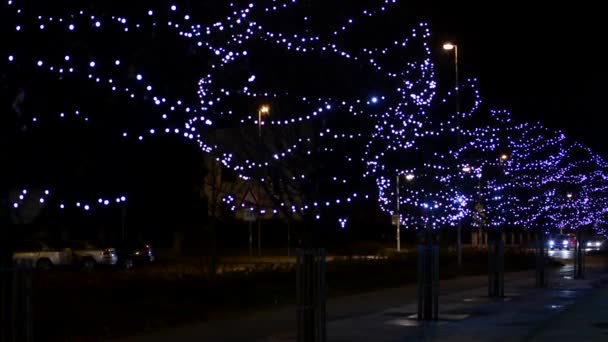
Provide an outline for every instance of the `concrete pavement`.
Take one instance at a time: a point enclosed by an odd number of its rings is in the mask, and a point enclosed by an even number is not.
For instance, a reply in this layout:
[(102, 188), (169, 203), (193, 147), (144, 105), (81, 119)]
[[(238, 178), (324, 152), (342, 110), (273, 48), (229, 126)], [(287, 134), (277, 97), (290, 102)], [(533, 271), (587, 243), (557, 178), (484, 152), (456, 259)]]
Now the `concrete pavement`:
[[(536, 329), (530, 332), (523, 341), (553, 342), (557, 340), (564, 341), (608, 341), (608, 289), (604, 288), (598, 290), (547, 321)], [(608, 280), (607, 278), (604, 285), (608, 285)]]
[[(594, 295), (594, 291), (602, 276), (599, 267), (589, 268), (587, 280), (572, 280), (572, 265), (553, 271), (548, 289), (534, 289), (533, 271), (506, 274), (505, 280), (506, 299), (491, 299), (487, 297), (487, 276), (468, 277), (441, 282), (440, 321), (430, 323), (418, 322), (413, 317), (416, 311), (416, 290), (414, 285), (351, 296), (330, 299), (327, 304), (328, 314), (328, 341), (376, 341), (435, 340), (464, 341), (492, 341), (543, 340), (546, 329), (554, 329), (546, 323), (559, 316), (575, 303)], [(289, 307), (275, 310), (255, 313), (236, 319), (208, 322), (145, 336), (127, 338), (122, 341), (223, 341), (227, 342), (254, 341), (274, 342), (285, 341), (295, 341), (295, 307)], [(608, 316), (598, 319), (598, 323), (608, 322)]]
[[(507, 282), (506, 299), (491, 299), (485, 296), (486, 288), (478, 288), (441, 297), (439, 322), (420, 322), (415, 319), (416, 306), (412, 304), (393, 308), (372, 314), (344, 320), (333, 321), (328, 324), (328, 341), (343, 342), (375, 341), (379, 342), (402, 341), (514, 341), (536, 340), (555, 326), (561, 327), (562, 332), (559, 336), (560, 340), (580, 340), (578, 328), (557, 321), (554, 325), (544, 325), (547, 321), (559, 315), (576, 302), (583, 300), (590, 295), (599, 283), (600, 274), (592, 271), (586, 280), (574, 280), (571, 276), (571, 267), (565, 267), (562, 273), (555, 275), (552, 285), (546, 289), (536, 289), (532, 287), (529, 279), (513, 280)], [(264, 341), (276, 342), (282, 339), (274, 337)], [(580, 315), (580, 322), (584, 322), (584, 315)], [(604, 321), (608, 321), (608, 316), (604, 316)]]

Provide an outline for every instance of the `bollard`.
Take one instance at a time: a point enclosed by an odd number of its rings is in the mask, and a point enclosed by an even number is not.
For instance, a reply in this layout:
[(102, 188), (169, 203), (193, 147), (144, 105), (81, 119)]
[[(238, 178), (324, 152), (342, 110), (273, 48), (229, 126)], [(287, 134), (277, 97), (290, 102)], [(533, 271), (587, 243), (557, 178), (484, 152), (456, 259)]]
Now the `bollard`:
[(326, 255), (324, 249), (298, 249), (296, 252), (297, 256), (296, 265), (297, 319), (297, 342), (326, 342), (326, 282), (325, 278), (326, 270)]

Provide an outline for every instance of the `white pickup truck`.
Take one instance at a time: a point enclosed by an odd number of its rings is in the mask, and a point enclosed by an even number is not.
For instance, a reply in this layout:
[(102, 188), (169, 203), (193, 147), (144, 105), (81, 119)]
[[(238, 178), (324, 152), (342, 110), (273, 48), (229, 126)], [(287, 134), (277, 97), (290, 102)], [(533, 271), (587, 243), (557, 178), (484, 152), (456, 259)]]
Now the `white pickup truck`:
[(18, 245), (12, 258), (17, 262), (25, 260), (32, 262), (32, 263), (36, 269), (47, 270), (55, 266), (68, 266), (72, 264), (71, 255), (70, 251), (65, 249), (52, 246), (45, 242), (36, 240), (32, 241), (25, 241)]

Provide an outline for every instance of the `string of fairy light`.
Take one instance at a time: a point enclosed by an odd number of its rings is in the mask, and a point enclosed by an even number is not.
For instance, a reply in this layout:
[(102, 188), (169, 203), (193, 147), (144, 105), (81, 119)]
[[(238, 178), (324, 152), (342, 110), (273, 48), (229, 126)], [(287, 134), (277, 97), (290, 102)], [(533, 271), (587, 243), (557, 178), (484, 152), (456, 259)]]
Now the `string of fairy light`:
[[(65, 25), (68, 31), (75, 31), (79, 26), (75, 24), (79, 16), (90, 21), (89, 28), (96, 29), (100, 29), (108, 23), (122, 26), (125, 32), (132, 30), (142, 28), (141, 24), (133, 24), (129, 27), (132, 22), (122, 17), (111, 16), (109, 20), (105, 18), (91, 14), (84, 10), (80, 10), (73, 14), (67, 15), (68, 18), (58, 18), (37, 16), (38, 21), (42, 22), (46, 21), (46, 25), (40, 22), (38, 27), (41, 31), (46, 29), (49, 25), (57, 23), (61, 26)], [(116, 85), (116, 80), (112, 78), (104, 78), (95, 74), (95, 69), (100, 67), (100, 62), (92, 60), (85, 62), (83, 68), (88, 68), (88, 79), (101, 84), (106, 84), (110, 86), (112, 91), (125, 93), (130, 99), (135, 99), (136, 93), (134, 89), (125, 86), (121, 87)], [(34, 62), (37, 67), (59, 74), (62, 78), (64, 73), (67, 74), (77, 73), (79, 69), (74, 65), (74, 60), (71, 56), (66, 54), (63, 61), (63, 65), (54, 64), (42, 59), (36, 59)], [(197, 117), (189, 119), (185, 125), (185, 129), (173, 128), (156, 129), (152, 128), (147, 131), (147, 134), (152, 135), (164, 133), (173, 134), (183, 134), (184, 138), (193, 139), (195, 136), (192, 132), (196, 132), (196, 127), (188, 127), (198, 119), (200, 122), (204, 121), (207, 125), (211, 125), (210, 120), (203, 117)], [(158, 96), (153, 96), (152, 99), (157, 106), (169, 106), (166, 98)], [(212, 152), (218, 146), (210, 146), (200, 140), (198, 141), (202, 149), (208, 152)], [(225, 157), (222, 161), (227, 167), (233, 154), (222, 153)], [(240, 14), (244, 17), (254, 5), (250, 4), (247, 8), (233, 14)], [(203, 77), (200, 83), (201, 89), (198, 95), (207, 95), (203, 87), (206, 83)], [(236, 168), (235, 170), (249, 168), (262, 165), (268, 165), (268, 163), (258, 164), (253, 163), (246, 167), (242, 166)], [(176, 107), (182, 106), (182, 102), (178, 100), (170, 107), (170, 111), (176, 110)], [(187, 113), (191, 112), (196, 113), (197, 109), (186, 106), (182, 109)], [(26, 30), (25, 25), (20, 24), (15, 28), (18, 33)], [(11, 54), (8, 58), (9, 62), (19, 62), (15, 55)], [(273, 155), (275, 160), (286, 155), (284, 151)], [(305, 119), (316, 116), (318, 113), (323, 112), (323, 108), (320, 108)], [(112, 65), (119, 68), (122, 64), (120, 59), (116, 59)], [(135, 78), (137, 82), (142, 82), (144, 77), (139, 72)], [(200, 101), (203, 105), (202, 110), (209, 109), (204, 105), (213, 105), (212, 100), (207, 103)], [(148, 84), (144, 87), (147, 92), (152, 92), (153, 86)], [(245, 88), (243, 92), (250, 96), (256, 96), (257, 94), (250, 92)], [(177, 5), (172, 5), (169, 7), (172, 12), (177, 12)], [(343, 134), (339, 137), (352, 139), (354, 136), (351, 134), (347, 136)], [(327, 102), (324, 106), (326, 110), (330, 110), (331, 106)], [(137, 136), (138, 140), (142, 141), (145, 136), (141, 134)], [(149, 10), (148, 15), (153, 16), (155, 11)], [(130, 133), (124, 132), (122, 137), (128, 137)], [(293, 146), (287, 149), (288, 153), (297, 146)], [(221, 24), (213, 24), (221, 30), (222, 30)], [(17, 3), (8, 1), (9, 7)], [(248, 78), (250, 82), (254, 80), (255, 76)], [(17, 8), (17, 13), (22, 14), (22, 10)], [(189, 20), (189, 14), (182, 19)], [(163, 119), (167, 119), (167, 114), (163, 114)], [(276, 121), (276, 124), (289, 123)], [(200, 139), (200, 134), (196, 133), (197, 139)], [(370, 12), (364, 11), (364, 14), (373, 14)], [(334, 135), (334, 139), (338, 139), (338, 135)], [(227, 96), (229, 91), (223, 91)], [(158, 24), (153, 22), (152, 27)], [(268, 97), (268, 92), (263, 94)], [(59, 117), (64, 117), (63, 112)], [(296, 119), (291, 119), (292, 124)], [(173, 25), (170, 21), (167, 25)], [(218, 97), (217, 102), (222, 101)], [(373, 102), (378, 101), (374, 97)], [(269, 8), (264, 9), (267, 13)], [(274, 5), (272, 9), (277, 9)], [(229, 52), (228, 56), (233, 56)], [(300, 117), (298, 121), (303, 121)], [(336, 202), (341, 202), (338, 198)], [(174, 25), (177, 29), (178, 24)], [(350, 197), (345, 199), (349, 201)], [(245, 51), (242, 55), (246, 55)]]
[[(149, 103), (167, 125), (137, 132), (123, 131), (121, 136), (139, 141), (163, 134), (177, 135), (196, 142), (202, 151), (211, 155), (225, 167), (233, 170), (243, 179), (264, 180), (257, 171), (271, 168), (291, 157), (309, 156), (319, 151), (331, 153), (336, 150), (330, 145), (339, 140), (362, 145), (363, 155), (347, 155), (345, 160), (361, 163), (365, 170), (361, 178), (372, 178), (376, 186), (378, 204), (383, 211), (394, 215), (396, 206), (395, 177), (414, 176), (414, 182), (403, 182), (399, 198), (401, 219), (405, 227), (429, 226), (433, 228), (449, 225), (475, 213), (470, 205), (482, 201), (488, 213), (493, 213), (490, 227), (511, 223), (531, 226), (545, 212), (558, 210), (558, 201), (548, 210), (546, 204), (555, 190), (532, 191), (550, 183), (578, 184), (588, 200), (566, 201), (564, 207), (580, 206), (587, 216), (599, 222), (603, 214), (606, 163), (590, 151), (589, 160), (597, 170), (594, 177), (566, 176), (576, 163), (565, 162), (568, 149), (562, 146), (563, 134), (545, 129), (539, 124), (515, 123), (506, 111), (492, 111), (493, 124), (486, 127), (466, 126), (466, 120), (475, 121), (482, 102), (474, 78), (460, 85), (461, 92), (468, 88), (472, 95), (468, 109), (441, 119), (432, 117), (437, 108), (449, 108), (457, 95), (453, 90), (439, 97), (428, 25), (424, 23), (414, 27), (407, 38), (393, 41), (389, 47), (348, 50), (339, 40), (350, 28), (366, 24), (366, 19), (389, 12), (396, 0), (375, 1), (372, 5), (335, 26), (327, 36), (315, 35), (307, 28), (304, 33), (287, 33), (269, 30), (257, 17), (297, 8), (298, 0), (268, 1), (264, 4), (228, 5), (233, 10), (229, 16), (207, 25), (198, 22), (196, 16), (173, 4), (158, 8), (143, 9), (140, 17), (130, 18), (102, 14), (83, 9), (60, 16), (48, 16), (27, 13), (17, 0), (8, 0), (8, 4), (22, 21), (16, 24), (15, 33), (39, 31), (63, 30), (67, 33), (81, 30), (100, 32), (109, 27), (117, 27), (126, 35), (165, 27), (174, 31), (179, 39), (192, 40), (202, 53), (210, 53), (210, 70), (192, 87), (198, 98), (197, 104), (164, 94), (145, 76), (155, 70), (138, 70), (129, 78), (123, 58), (109, 56), (85, 60), (66, 51), (63, 58), (21, 55), (18, 51), (9, 52), (6, 59), (10, 65), (19, 64), (63, 78), (86, 80), (130, 99)], [(300, 54), (342, 59), (369, 67), (371, 71), (395, 81), (397, 85), (391, 92), (348, 101), (340, 98), (303, 97), (284, 92), (258, 88), (257, 83), (266, 75), (252, 73), (237, 76), (243, 83), (235, 89), (219, 84), (218, 77), (229, 65), (249, 56), (257, 43), (282, 49), (287, 54)], [(253, 160), (227, 148), (207, 141), (206, 134), (223, 118), (234, 117), (244, 126), (295, 126), (324, 117), (343, 115), (370, 118), (374, 123), (370, 133), (340, 131), (329, 127), (317, 133), (326, 146), (314, 148), (309, 137), (301, 137), (281, 151), (274, 151), (268, 160)], [(296, 102), (300, 113), (287, 117), (259, 120), (257, 115), (230, 108), (230, 103), (239, 97), (254, 100), (290, 98)], [(329, 200), (313, 200), (309, 203), (280, 203), (276, 207), (250, 208), (266, 213), (278, 213), (282, 208), (301, 213), (319, 208), (347, 204), (355, 199), (371, 197), (358, 191)], [(84, 122), (95, 121), (90, 115), (77, 109), (48, 113), (38, 113), (31, 117), (31, 122), (41, 125), (51, 116), (62, 118), (81, 118)], [(452, 140), (457, 133), (463, 138), (462, 149), (434, 152), (431, 141)], [(390, 54), (415, 48), (423, 57), (410, 57), (396, 69), (387, 61)], [(395, 167), (391, 159), (394, 155), (408, 152), (425, 153), (424, 163), (413, 161)], [(124, 195), (111, 200), (101, 196), (97, 201), (77, 201), (69, 205), (85, 208), (123, 202)], [(456, 187), (460, 181), (483, 179), (483, 186)], [(241, 207), (233, 195), (227, 194), (224, 200), (234, 211)], [(357, 185), (361, 182), (334, 175), (331, 181)], [(487, 170), (499, 167), (503, 175), (500, 179), (489, 177)], [(533, 194), (524, 199), (515, 195), (521, 188)], [(574, 223), (572, 218), (565, 219), (555, 213), (556, 221)], [(301, 21), (307, 23), (314, 21), (314, 17), (302, 16)], [(507, 160), (501, 160), (501, 148), (508, 152)], [(343, 229), (348, 220), (342, 216), (339, 223)], [(291, 179), (305, 179), (308, 175), (301, 173)], [(431, 180), (435, 185), (426, 188)]]

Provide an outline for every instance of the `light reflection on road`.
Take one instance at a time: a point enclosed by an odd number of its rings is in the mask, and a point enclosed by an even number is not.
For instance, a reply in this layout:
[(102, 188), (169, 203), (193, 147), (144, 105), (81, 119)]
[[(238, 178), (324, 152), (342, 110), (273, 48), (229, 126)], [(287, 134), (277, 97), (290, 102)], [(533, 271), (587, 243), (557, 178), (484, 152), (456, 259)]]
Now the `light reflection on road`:
[(549, 250), (548, 254), (550, 258), (551, 257), (562, 260), (572, 260), (574, 257), (574, 251), (572, 250)]

